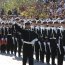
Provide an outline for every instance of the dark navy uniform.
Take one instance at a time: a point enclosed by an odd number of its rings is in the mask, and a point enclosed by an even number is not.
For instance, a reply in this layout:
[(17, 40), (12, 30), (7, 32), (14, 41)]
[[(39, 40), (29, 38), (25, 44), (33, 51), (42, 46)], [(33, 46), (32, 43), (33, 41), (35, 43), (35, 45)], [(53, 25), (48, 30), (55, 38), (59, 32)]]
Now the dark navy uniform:
[(40, 47), (38, 41), (36, 41), (35, 44), (35, 50), (36, 60), (39, 61), (39, 51)]
[(18, 42), (17, 37), (17, 31), (15, 30), (15, 26), (13, 24), (12, 29), (12, 33), (13, 39), (14, 49), (14, 53), (16, 57), (17, 47)]
[(23, 46), (23, 65), (27, 65), (26, 64), (27, 59), (29, 59), (29, 65), (33, 65), (33, 48), (32, 44), (34, 44), (30, 42), (32, 41), (39, 36), (33, 31), (21, 29), (16, 23), (15, 26), (16, 30), (20, 32), (22, 36), (23, 42), (24, 43)]
[(11, 31), (12, 33), (12, 29), (10, 28), (6, 29), (8, 30), (7, 39), (7, 52), (8, 54), (10, 50), (13, 55), (13, 44), (12, 35)]
[(1, 41), (2, 39), (1, 48), (1, 52), (4, 53), (6, 48), (5, 47), (5, 42), (6, 44), (5, 39), (5, 27), (2, 27), (1, 32), (2, 32), (2, 36)]
[[(40, 50), (40, 46), (38, 41), (36, 41), (35, 44), (35, 50), (36, 60), (39, 61), (40, 60), (39, 57), (40, 53), (39, 55)], [(38, 39), (40, 37), (41, 33), (41, 29), (38, 25), (36, 28), (36, 32), (38, 35)]]
[(12, 38), (12, 27), (9, 27), (9, 32), (10, 42), (10, 46), (11, 54), (13, 54), (14, 48), (14, 46)]

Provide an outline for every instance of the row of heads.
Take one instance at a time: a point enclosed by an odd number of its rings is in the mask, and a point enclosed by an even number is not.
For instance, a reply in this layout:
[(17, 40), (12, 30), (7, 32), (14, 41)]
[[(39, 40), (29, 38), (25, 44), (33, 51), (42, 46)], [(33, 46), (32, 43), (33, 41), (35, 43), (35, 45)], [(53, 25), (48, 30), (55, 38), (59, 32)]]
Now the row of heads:
[[(19, 17), (15, 17), (14, 20), (15, 22), (20, 23), (24, 23), (26, 25), (31, 25), (29, 24), (38, 25), (42, 25), (46, 24), (46, 26), (48, 26), (48, 23), (49, 23), (52, 24), (53, 24), (53, 23), (51, 20), (50, 22), (47, 23), (46, 21), (42, 22), (41, 20), (29, 19), (30, 20), (26, 19), (22, 19)], [(9, 23), (9, 21), (7, 24), (6, 20), (4, 23), (0, 22), (0, 24), (11, 25), (12, 25), (13, 21)], [(54, 21), (54, 25), (55, 24), (59, 23), (58, 24), (60, 23), (57, 21), (55, 23)], [(62, 23), (63, 24), (65, 24), (64, 20)]]

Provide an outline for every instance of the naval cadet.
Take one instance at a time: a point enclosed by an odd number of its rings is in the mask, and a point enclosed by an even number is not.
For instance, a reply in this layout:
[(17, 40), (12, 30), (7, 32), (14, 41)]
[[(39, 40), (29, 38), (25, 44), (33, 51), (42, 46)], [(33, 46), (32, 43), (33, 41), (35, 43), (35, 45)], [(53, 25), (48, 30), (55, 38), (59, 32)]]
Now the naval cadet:
[(7, 37), (7, 52), (8, 54), (11, 50), (11, 54), (13, 54), (13, 45), (12, 34), (12, 29), (10, 24), (7, 29), (8, 32)]
[(5, 51), (5, 24), (3, 22), (1, 31), (2, 33), (2, 38), (1, 41), (2, 39), (1, 48), (1, 53), (4, 53)]
[[(35, 50), (36, 60), (39, 61), (40, 59), (39, 60), (40, 52), (40, 45), (38, 41), (36, 41), (35, 44)], [(38, 33), (38, 39), (41, 35), (41, 29), (40, 25), (41, 21), (38, 21), (37, 23), (36, 30), (37, 35)]]
[(12, 36), (14, 47), (14, 54), (16, 57), (17, 49), (17, 43), (18, 45), (17, 36), (17, 32), (14, 25), (12, 25)]
[(45, 43), (44, 34), (44, 28), (45, 27), (41, 26), (41, 34), (43, 34), (39, 36), (41, 36), (40, 41), (41, 42), (40, 45), (40, 61), (44, 63), (44, 58), (45, 52), (45, 48), (44, 41)]

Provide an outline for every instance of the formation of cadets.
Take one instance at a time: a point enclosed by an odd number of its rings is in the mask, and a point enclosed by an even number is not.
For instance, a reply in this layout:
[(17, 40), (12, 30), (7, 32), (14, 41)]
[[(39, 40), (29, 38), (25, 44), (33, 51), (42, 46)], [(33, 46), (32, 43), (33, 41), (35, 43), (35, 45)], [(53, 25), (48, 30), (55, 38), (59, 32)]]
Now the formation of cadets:
[[(30, 62), (28, 63), (31, 65), (33, 65), (33, 58), (30, 57), (35, 54), (36, 59), (37, 62), (39, 62), (39, 61), (43, 63), (45, 63), (44, 61), (44, 57), (46, 57), (46, 63), (49, 64), (50, 64), (50, 57), (52, 61), (51, 63), (52, 65), (56, 65), (55, 61), (56, 57), (58, 61), (57, 60), (57, 65), (63, 65), (63, 61), (64, 55), (65, 51), (64, 53), (65, 45), (65, 28), (61, 26), (60, 27), (56, 27), (52, 25), (52, 27), (48, 26), (49, 25), (44, 26), (44, 23), (40, 20), (34, 20), (30, 19), (32, 20), (27, 19), (27, 20), (19, 18), (20, 17), (11, 17), (13, 16), (9, 17), (6, 21), (6, 17), (1, 17), (0, 20), (0, 49), (1, 53), (14, 54), (16, 57), (16, 53), (18, 52), (18, 56), (21, 57), (21, 51), (23, 47), (23, 54), (24, 52), (23, 59), (23, 65), (27, 65), (26, 64), (27, 57), (28, 57)], [(29, 39), (29, 43), (34, 37), (36, 32), (37, 36), (38, 34), (37, 39), (39, 40), (36, 40), (33, 46), (33, 49), (30, 48), (32, 47), (28, 45), (28, 48), (27, 45), (25, 44), (27, 40), (28, 43), (28, 35), (27, 32), (29, 31), (24, 31), (23, 33), (22, 29), (26, 29), (25, 27), (25, 23), (27, 22), (31, 24), (30, 32), (31, 31), (35, 31), (33, 32), (32, 32), (30, 37), (29, 38), (32, 38), (30, 39)], [(30, 53), (32, 51), (34, 52), (34, 54)], [(24, 41), (25, 42), (23, 43), (23, 39), (24, 37)], [(26, 51), (30, 52), (28, 53), (24, 51)], [(27, 53), (29, 55), (27, 56), (26, 55)], [(24, 44), (25, 46), (24, 48)], [(26, 50), (25, 49), (26, 47)]]

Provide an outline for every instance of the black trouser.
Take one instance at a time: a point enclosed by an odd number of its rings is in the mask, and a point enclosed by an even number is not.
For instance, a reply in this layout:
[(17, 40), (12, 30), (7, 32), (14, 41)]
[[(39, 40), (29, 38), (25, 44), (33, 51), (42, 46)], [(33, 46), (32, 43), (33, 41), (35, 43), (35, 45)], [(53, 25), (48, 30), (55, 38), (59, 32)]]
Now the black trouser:
[(18, 39), (18, 56), (20, 57), (21, 56), (21, 52), (22, 44), (21, 39)]
[(1, 52), (3, 52), (4, 53), (6, 49), (6, 47), (5, 42), (6, 44), (5, 39), (5, 35), (3, 35), (2, 38), (3, 38), (1, 46)]
[(15, 44), (14, 45), (14, 53), (16, 57), (17, 47), (17, 42), (18, 41), (14, 40)]
[(23, 65), (26, 65), (27, 60), (29, 60), (29, 65), (33, 65), (33, 48), (31, 44), (28, 44), (24, 43), (23, 48)]
[(23, 65), (26, 65), (27, 59), (29, 60), (29, 65), (33, 65), (33, 58), (32, 54), (28, 55), (23, 53)]
[(35, 50), (36, 60), (40, 61), (39, 60), (39, 51), (40, 47), (38, 41), (36, 41), (35, 44)]
[(46, 56), (46, 62), (49, 63), (50, 61), (50, 53), (51, 52), (47, 51)]
[(9, 53), (10, 49), (10, 45), (8, 41), (7, 43), (7, 53)]
[(6, 48), (4, 43), (2, 46), (1, 44), (1, 53), (4, 53)]
[(35, 50), (36, 60), (40, 61), (39, 60), (39, 49), (37, 49)]
[(21, 46), (19, 44), (18, 51), (18, 55), (20, 58), (21, 54)]
[(46, 63), (50, 64), (49, 63), (50, 59), (50, 51), (49, 46), (50, 45), (46, 44)]
[(12, 38), (12, 36), (9, 43), (10, 43), (10, 49), (12, 55), (14, 50), (14, 48), (13, 50), (14, 46)]
[(13, 43), (12, 36), (10, 35), (8, 35), (7, 40), (8, 38), (7, 43), (7, 53), (9, 53), (10, 49), (12, 54), (13, 52)]
[(61, 56), (59, 52), (58, 54), (58, 65), (63, 65), (63, 61), (64, 55), (62, 53)]
[(51, 53), (52, 65), (55, 65), (55, 63), (56, 51), (52, 52), (51, 50)]
[(41, 60), (44, 64), (44, 51), (42, 50), (40, 50), (40, 62)]

